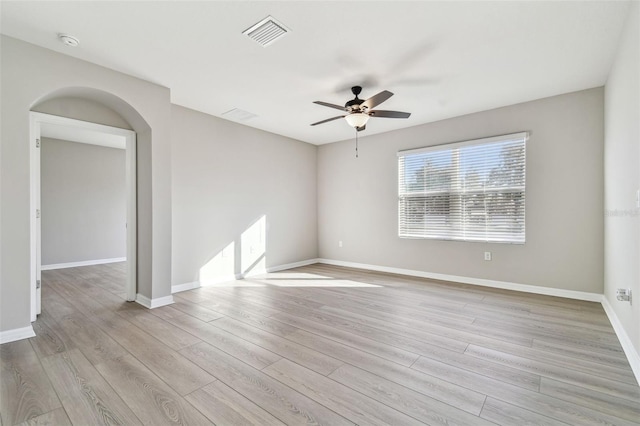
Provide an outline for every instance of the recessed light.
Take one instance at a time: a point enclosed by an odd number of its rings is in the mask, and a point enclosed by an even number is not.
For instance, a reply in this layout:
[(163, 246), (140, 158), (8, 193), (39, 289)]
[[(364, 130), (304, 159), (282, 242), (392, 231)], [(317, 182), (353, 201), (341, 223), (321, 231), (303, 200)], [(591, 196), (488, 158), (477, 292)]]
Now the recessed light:
[(71, 47), (77, 47), (79, 44), (79, 39), (73, 36), (66, 34), (58, 34), (58, 39), (64, 44)]

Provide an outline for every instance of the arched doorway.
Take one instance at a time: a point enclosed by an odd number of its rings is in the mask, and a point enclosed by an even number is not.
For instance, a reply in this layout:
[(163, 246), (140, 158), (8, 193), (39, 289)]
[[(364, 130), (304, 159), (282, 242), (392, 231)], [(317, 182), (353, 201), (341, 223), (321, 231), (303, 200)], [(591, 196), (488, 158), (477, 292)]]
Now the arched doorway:
[[(91, 134), (101, 134), (102, 138), (108, 137), (116, 143), (122, 143), (126, 151), (126, 265), (126, 300), (136, 301), (138, 276), (137, 247), (137, 162), (136, 131), (130, 129), (140, 129), (143, 134), (149, 135), (148, 126), (139, 114), (121, 99), (102, 91), (86, 88), (68, 88), (59, 90), (44, 97), (34, 104), (30, 115), (31, 211), (31, 320), (34, 321), (41, 308), (41, 255), (40, 184), (40, 147), (42, 136), (49, 136), (47, 132), (64, 130), (62, 134), (80, 134), (91, 139)], [(116, 124), (126, 128), (110, 126), (101, 123), (113, 121), (113, 117), (107, 117), (106, 110), (122, 118), (123, 124)], [(75, 100), (84, 100), (85, 104), (80, 108), (74, 108)], [(45, 109), (50, 115), (32, 110), (42, 110), (41, 105), (48, 105)], [(87, 102), (95, 104), (96, 108), (86, 108)]]

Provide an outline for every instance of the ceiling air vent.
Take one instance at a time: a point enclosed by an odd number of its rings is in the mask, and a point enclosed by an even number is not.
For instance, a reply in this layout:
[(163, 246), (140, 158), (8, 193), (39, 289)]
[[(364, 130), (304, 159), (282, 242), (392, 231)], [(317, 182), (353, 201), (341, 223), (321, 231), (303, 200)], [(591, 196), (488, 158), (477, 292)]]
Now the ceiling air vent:
[(281, 37), (290, 32), (290, 30), (271, 16), (268, 17), (247, 29), (243, 33), (256, 42), (264, 47), (265, 47), (271, 44)]
[(222, 116), (227, 119), (235, 121), (246, 121), (258, 116), (254, 114), (237, 108), (235, 108), (230, 110), (223, 113)]

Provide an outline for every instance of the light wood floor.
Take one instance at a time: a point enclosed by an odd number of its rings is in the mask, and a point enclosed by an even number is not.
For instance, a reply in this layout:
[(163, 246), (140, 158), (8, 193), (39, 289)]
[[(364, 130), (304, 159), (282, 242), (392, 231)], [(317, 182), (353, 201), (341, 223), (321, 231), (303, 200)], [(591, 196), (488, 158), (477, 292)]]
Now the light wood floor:
[(411, 425), (416, 424), (479, 425), (640, 424), (640, 389), (600, 304), (319, 265), (270, 274), (265, 277), (174, 294), (174, 305), (149, 311), (136, 304), (123, 302), (124, 264), (113, 264), (43, 272), (43, 313), (34, 324), (37, 337), (0, 346), (2, 425), (29, 424), (83, 425), (114, 424), (256, 425), (341, 424)]

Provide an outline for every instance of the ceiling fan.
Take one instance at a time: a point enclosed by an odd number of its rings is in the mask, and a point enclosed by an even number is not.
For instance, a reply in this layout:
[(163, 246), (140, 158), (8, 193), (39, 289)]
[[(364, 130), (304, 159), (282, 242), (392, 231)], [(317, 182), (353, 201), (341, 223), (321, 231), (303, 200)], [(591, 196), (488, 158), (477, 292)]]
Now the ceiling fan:
[(349, 125), (359, 131), (366, 129), (366, 124), (370, 117), (391, 118), (407, 118), (412, 114), (404, 112), (381, 110), (374, 110), (372, 109), (387, 100), (394, 94), (385, 90), (373, 96), (366, 100), (359, 99), (358, 96), (362, 91), (362, 87), (358, 86), (353, 86), (351, 90), (355, 98), (347, 102), (344, 106), (318, 101), (314, 101), (313, 103), (320, 105), (345, 111), (347, 114), (330, 118), (311, 124), (313, 126), (342, 118), (345, 118)]

